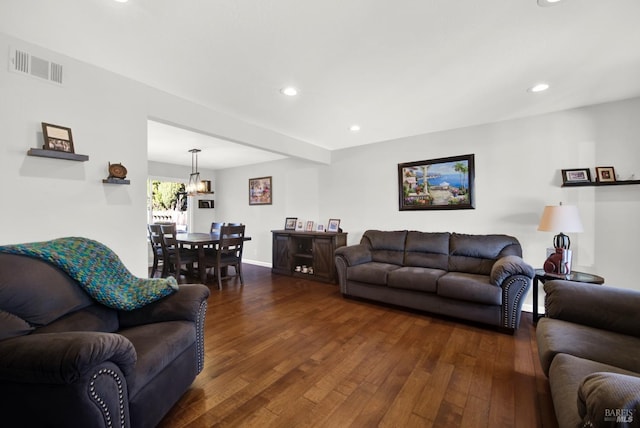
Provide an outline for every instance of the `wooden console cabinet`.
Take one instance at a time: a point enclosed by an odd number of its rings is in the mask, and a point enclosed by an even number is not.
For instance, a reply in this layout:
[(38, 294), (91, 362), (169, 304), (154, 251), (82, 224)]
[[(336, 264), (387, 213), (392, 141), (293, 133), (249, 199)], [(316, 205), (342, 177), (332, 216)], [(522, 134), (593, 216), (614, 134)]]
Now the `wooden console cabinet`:
[[(307, 232), (287, 230), (272, 230), (273, 237), (272, 248), (272, 273), (301, 277), (321, 281), (335, 283), (337, 282), (333, 252), (338, 248), (346, 245), (347, 233), (313, 232)], [(296, 271), (296, 266), (305, 266), (313, 269), (313, 274)]]

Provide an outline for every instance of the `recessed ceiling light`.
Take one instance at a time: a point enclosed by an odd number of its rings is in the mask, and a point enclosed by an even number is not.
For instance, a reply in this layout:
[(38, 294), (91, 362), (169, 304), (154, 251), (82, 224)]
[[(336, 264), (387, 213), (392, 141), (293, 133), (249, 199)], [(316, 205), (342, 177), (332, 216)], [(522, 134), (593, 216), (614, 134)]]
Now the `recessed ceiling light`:
[(537, 0), (538, 5), (542, 7), (552, 6), (562, 1), (563, 0)]
[(549, 84), (545, 83), (539, 83), (533, 86), (528, 89), (528, 92), (535, 93), (546, 91), (548, 88), (549, 90)]
[(115, 0), (115, 1), (121, 3), (125, 3), (129, 1), (127, 0)]
[(361, 129), (359, 125), (355, 124), (351, 126), (349, 127), (351, 128), (349, 128), (351, 132), (359, 132)]
[(298, 92), (296, 88), (292, 87), (284, 87), (286, 88), (282, 88), (280, 92), (285, 95), (290, 96), (292, 97), (297, 95)]

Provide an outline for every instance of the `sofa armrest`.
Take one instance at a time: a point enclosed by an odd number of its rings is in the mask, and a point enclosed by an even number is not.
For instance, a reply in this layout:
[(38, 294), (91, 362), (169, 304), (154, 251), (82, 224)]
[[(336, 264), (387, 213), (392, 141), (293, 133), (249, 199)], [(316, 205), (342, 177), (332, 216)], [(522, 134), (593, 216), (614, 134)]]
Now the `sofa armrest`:
[(343, 258), (346, 262), (347, 266), (353, 266), (372, 261), (372, 254), (368, 246), (361, 244), (356, 245), (340, 247), (334, 253), (336, 258), (339, 257)]
[(491, 283), (498, 286), (502, 286), (503, 282), (509, 277), (515, 275), (523, 275), (533, 280), (535, 273), (533, 267), (526, 263), (520, 256), (510, 255), (498, 259), (494, 264), (491, 271), (490, 278)]
[(131, 342), (123, 336), (112, 333), (88, 332), (65, 332), (63, 333), (52, 333), (34, 334), (12, 338), (0, 342), (0, 379), (4, 381), (30, 383), (70, 384), (89, 373), (95, 366), (108, 361), (112, 362), (126, 375), (132, 372), (137, 358), (135, 349)]
[(547, 317), (566, 321), (633, 336), (640, 337), (640, 310), (640, 292), (633, 290), (623, 289), (607, 286), (562, 280), (553, 280), (544, 283), (545, 297), (545, 312)]
[(202, 304), (207, 301), (210, 293), (207, 286), (200, 284), (183, 284), (179, 286), (178, 291), (159, 300), (132, 311), (118, 311), (120, 326), (123, 328), (157, 322), (183, 320), (197, 322), (202, 315)]
[(640, 417), (640, 377), (626, 375), (608, 372), (599, 372), (588, 375), (584, 378), (578, 390), (578, 410), (584, 426), (596, 427), (627, 426), (636, 426)]

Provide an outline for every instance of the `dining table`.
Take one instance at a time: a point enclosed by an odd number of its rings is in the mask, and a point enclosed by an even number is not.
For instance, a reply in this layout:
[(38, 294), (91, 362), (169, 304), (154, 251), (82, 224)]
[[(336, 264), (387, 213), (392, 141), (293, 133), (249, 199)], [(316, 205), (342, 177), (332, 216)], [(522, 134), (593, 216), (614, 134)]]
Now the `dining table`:
[[(197, 251), (198, 269), (200, 280), (203, 284), (206, 282), (207, 276), (207, 272), (205, 260), (205, 248), (219, 244), (220, 240), (220, 231), (215, 232), (201, 233), (176, 233), (176, 239), (179, 244), (189, 246)], [(244, 241), (250, 241), (252, 237), (244, 236)]]

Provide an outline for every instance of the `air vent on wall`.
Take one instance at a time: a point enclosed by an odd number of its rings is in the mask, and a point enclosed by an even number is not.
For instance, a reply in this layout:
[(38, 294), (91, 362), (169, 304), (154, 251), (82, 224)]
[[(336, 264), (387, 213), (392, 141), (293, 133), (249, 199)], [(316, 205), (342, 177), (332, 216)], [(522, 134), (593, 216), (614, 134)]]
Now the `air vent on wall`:
[(10, 56), (9, 67), (11, 71), (39, 78), (55, 84), (62, 85), (63, 81), (63, 66), (48, 60), (32, 55), (25, 51), (13, 48), (10, 48)]

